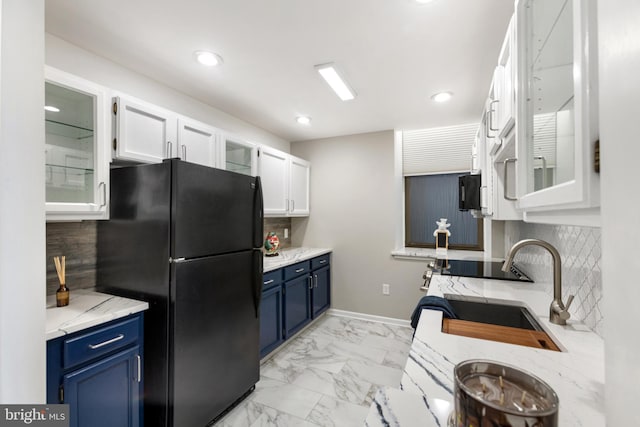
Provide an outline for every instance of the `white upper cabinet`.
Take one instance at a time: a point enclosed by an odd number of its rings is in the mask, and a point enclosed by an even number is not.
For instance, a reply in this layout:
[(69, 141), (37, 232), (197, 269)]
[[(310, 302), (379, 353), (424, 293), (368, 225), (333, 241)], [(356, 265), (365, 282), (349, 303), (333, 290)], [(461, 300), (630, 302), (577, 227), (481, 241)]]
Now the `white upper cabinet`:
[(496, 99), (498, 102), (496, 108), (496, 126), (499, 138), (504, 138), (513, 129), (515, 122), (515, 90), (514, 86), (515, 78), (515, 70), (513, 56), (515, 41), (515, 31), (513, 17), (509, 24), (499, 57), (496, 72), (495, 80), (497, 94)]
[(220, 162), (218, 167), (224, 169), (251, 176), (255, 176), (258, 174), (257, 157), (258, 147), (254, 144), (232, 135), (224, 133), (221, 137)]
[(176, 114), (153, 105), (127, 96), (114, 97), (112, 109), (114, 118), (114, 126), (113, 157), (117, 159), (153, 163), (161, 162), (165, 158), (175, 157), (177, 153), (177, 118)]
[(262, 183), (265, 216), (279, 217), (286, 216), (309, 216), (309, 181), (310, 163), (303, 160), (267, 146), (261, 146), (258, 151), (258, 170)]
[(109, 145), (108, 106), (107, 89), (75, 76), (50, 67), (45, 67), (45, 165), (46, 215), (47, 220), (65, 220), (104, 219), (108, 218), (109, 172)]
[(190, 162), (212, 167), (217, 167), (218, 143), (218, 137), (220, 131), (206, 124), (195, 121), (181, 116), (178, 120), (178, 132), (177, 145), (178, 151), (177, 156), (183, 160)]
[(288, 180), (289, 170), (289, 155), (285, 153), (266, 146), (260, 146), (258, 156), (259, 170), (263, 192), (264, 212), (264, 216), (286, 216), (288, 212), (288, 188), (289, 184)]
[(598, 135), (597, 116), (595, 0), (520, 0), (516, 3), (518, 72), (517, 134), (519, 207), (525, 211), (525, 220), (535, 222), (566, 223), (580, 225), (599, 225), (599, 176), (594, 167)]
[(290, 203), (289, 216), (308, 216), (310, 211), (309, 204), (310, 163), (309, 162), (291, 155), (290, 160), (289, 194)]

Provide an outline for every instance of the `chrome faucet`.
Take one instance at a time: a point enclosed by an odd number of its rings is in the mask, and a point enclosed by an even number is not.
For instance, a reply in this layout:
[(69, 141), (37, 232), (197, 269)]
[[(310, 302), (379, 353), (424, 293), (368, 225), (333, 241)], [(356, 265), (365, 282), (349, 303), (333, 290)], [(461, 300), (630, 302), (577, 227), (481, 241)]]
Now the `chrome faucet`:
[(511, 268), (515, 254), (523, 247), (531, 245), (540, 246), (549, 251), (553, 259), (554, 277), (553, 281), (554, 291), (554, 298), (550, 306), (550, 321), (555, 324), (562, 325), (566, 325), (566, 321), (570, 318), (570, 314), (568, 310), (574, 299), (574, 295), (569, 295), (566, 305), (562, 302), (561, 267), (561, 258), (556, 248), (547, 242), (536, 239), (524, 239), (514, 244), (508, 253), (507, 258), (501, 269), (506, 272)]

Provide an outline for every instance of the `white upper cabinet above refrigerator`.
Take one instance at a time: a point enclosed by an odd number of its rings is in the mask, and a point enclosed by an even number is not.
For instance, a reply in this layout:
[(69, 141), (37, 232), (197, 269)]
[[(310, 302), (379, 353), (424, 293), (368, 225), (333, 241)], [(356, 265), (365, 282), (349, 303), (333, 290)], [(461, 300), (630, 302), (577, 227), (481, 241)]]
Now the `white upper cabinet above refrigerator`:
[(257, 176), (258, 172), (257, 159), (258, 146), (243, 139), (223, 132), (221, 136), (219, 168), (224, 169), (251, 176)]
[(113, 99), (112, 109), (114, 124), (114, 136), (112, 152), (114, 159), (152, 163), (157, 163), (166, 158), (174, 157), (177, 152), (177, 115), (172, 112), (128, 96), (121, 95)]
[(181, 116), (178, 120), (177, 157), (185, 161), (211, 167), (215, 167), (219, 164), (217, 160), (218, 154), (218, 140), (219, 130), (206, 124), (189, 119)]

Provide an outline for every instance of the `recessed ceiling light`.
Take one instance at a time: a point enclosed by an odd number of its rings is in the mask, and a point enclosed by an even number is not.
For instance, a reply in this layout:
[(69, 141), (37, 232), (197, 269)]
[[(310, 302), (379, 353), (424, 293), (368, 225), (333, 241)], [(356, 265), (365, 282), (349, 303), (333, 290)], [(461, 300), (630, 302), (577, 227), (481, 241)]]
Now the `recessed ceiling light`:
[(315, 65), (316, 69), (339, 97), (344, 101), (355, 99), (355, 93), (346, 82), (344, 78), (339, 75), (333, 63)]
[(448, 101), (454, 95), (450, 92), (441, 92), (433, 95), (431, 98), (433, 101), (441, 103), (444, 102)]
[(211, 52), (205, 51), (196, 51), (195, 54), (196, 60), (201, 64), (207, 66), (216, 66), (222, 64), (223, 60), (221, 56), (217, 54)]
[(297, 123), (304, 125), (309, 125), (311, 121), (311, 118), (307, 116), (298, 116), (296, 119)]
[(48, 106), (44, 106), (44, 108), (46, 111), (55, 112), (60, 112), (60, 109), (54, 106), (52, 106), (46, 105)]

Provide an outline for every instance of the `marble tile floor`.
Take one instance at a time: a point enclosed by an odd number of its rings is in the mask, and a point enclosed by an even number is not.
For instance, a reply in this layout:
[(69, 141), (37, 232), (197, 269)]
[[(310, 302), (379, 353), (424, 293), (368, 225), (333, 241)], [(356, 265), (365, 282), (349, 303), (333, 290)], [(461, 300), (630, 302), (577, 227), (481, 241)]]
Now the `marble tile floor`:
[(399, 386), (411, 343), (413, 329), (405, 327), (330, 315), (326, 315), (287, 344), (261, 366), (261, 378), (252, 394), (217, 423), (215, 427), (301, 426), (305, 427), (322, 426), (340, 427), (363, 426), (371, 403), (379, 388)]

